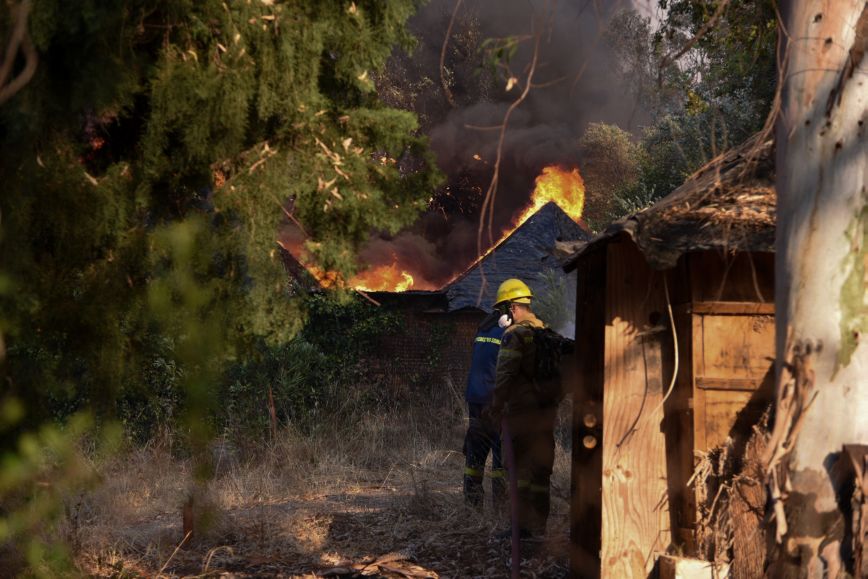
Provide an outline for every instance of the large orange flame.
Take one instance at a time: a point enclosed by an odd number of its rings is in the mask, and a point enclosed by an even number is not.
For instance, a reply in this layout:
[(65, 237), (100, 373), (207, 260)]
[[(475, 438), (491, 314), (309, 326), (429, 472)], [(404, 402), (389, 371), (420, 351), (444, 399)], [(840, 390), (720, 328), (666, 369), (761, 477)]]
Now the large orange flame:
[(412, 288), (414, 284), (414, 278), (406, 271), (400, 269), (396, 259), (393, 263), (379, 266), (359, 273), (350, 280), (349, 285), (357, 289), (365, 291), (385, 291), (402, 292)]
[(402, 292), (412, 289), (436, 289), (426, 282), (417, 283), (413, 276), (399, 266), (397, 256), (393, 256), (393, 263), (378, 266), (359, 272), (347, 282), (338, 272), (324, 269), (313, 263), (309, 255), (300, 244), (283, 243), (279, 242), (316, 280), (322, 288), (330, 288), (351, 287), (358, 290), (367, 291), (381, 291)]
[[(546, 204), (553, 201), (568, 215), (575, 221), (579, 221), (583, 213), (585, 192), (584, 182), (578, 168), (566, 169), (555, 165), (543, 167), (541, 174), (535, 178), (535, 187), (527, 204), (522, 212), (502, 234), (500, 239), (479, 256), (465, 271), (471, 268), (480, 262), (528, 219)], [(458, 273), (449, 282), (453, 281), (462, 273)]]
[(535, 181), (535, 188), (532, 194), (528, 205), (514, 223), (513, 229), (518, 227), (532, 215), (548, 202), (553, 201), (557, 203), (563, 211), (575, 221), (580, 219), (583, 212), (585, 197), (585, 185), (578, 168), (566, 169), (555, 165), (544, 167)]

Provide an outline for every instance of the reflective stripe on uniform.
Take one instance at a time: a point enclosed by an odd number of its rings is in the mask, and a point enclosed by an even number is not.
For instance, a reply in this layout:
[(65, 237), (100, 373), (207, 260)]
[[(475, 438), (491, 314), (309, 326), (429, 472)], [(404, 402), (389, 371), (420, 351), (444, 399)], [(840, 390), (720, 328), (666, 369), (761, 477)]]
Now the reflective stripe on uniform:
[(521, 479), (517, 481), (517, 487), (521, 489), (522, 488), (527, 488), (531, 487), (531, 485), (530, 481), (526, 480), (521, 480)]
[(494, 344), (499, 345), (501, 344), (501, 340), (497, 338), (483, 336), (479, 336), (473, 341), (483, 343), (490, 343)]
[(531, 484), (529, 485), (531, 493), (545, 494), (549, 494), (550, 490), (548, 485), (539, 485)]
[(465, 467), (464, 472), (465, 476), (476, 477), (483, 477), (484, 472), (483, 469), (479, 469), (470, 467)]
[(506, 476), (506, 470), (501, 468), (499, 469), (492, 469), (490, 475), (491, 478), (505, 478)]

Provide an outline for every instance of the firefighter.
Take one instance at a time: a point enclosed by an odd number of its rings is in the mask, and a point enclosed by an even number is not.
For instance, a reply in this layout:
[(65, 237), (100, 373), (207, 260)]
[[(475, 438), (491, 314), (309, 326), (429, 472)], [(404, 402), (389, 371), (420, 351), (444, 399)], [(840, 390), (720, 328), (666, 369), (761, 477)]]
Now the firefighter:
[(483, 483), (484, 470), (488, 455), (492, 454), (491, 485), (492, 496), (495, 506), (500, 506), (505, 502), (506, 492), (506, 472), (502, 465), (501, 456), (500, 425), (482, 418), (491, 403), (498, 353), (504, 329), (498, 325), (499, 312), (495, 311), (484, 319), (479, 326), (473, 344), (471, 365), (465, 393), (469, 414), (469, 422), (464, 444), (465, 463), (463, 492), (466, 503), (481, 508), (484, 496)]
[(534, 341), (534, 328), (545, 328), (544, 324), (531, 310), (532, 291), (525, 283), (517, 279), (509, 279), (502, 283), (497, 294), (497, 305), (502, 311), (509, 326), (503, 335), (496, 368), (495, 388), (489, 418), (495, 422), (504, 417), (512, 440), (518, 489), (517, 496), (512, 499), (518, 502), (518, 526), (521, 538), (544, 535), (550, 508), (550, 481), (554, 460), (554, 429), (557, 404), (542, 399), (534, 385), (536, 348)]

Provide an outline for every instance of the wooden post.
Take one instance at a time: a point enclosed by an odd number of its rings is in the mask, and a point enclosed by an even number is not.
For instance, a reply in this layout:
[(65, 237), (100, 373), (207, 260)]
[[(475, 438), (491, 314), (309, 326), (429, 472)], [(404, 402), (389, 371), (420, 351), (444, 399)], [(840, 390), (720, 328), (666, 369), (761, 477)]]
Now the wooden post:
[(604, 247), (582, 258), (577, 268), (576, 333), (576, 352), (573, 360), (574, 368), (570, 385), (573, 393), (573, 432), (571, 487), (571, 538), (570, 567), (572, 576), (593, 579), (599, 577), (601, 572), (600, 555), (601, 536), (603, 391), (606, 262), (607, 254)]
[(193, 511), (194, 507), (194, 500), (192, 492), (183, 506), (183, 536), (184, 540), (188, 540), (192, 538), (194, 533), (194, 515)]
[(652, 318), (667, 318), (661, 274), (653, 274), (633, 241), (623, 241), (608, 246), (605, 343), (605, 366), (603, 419), (602, 576), (614, 578), (645, 578), (653, 570), (657, 553), (664, 553), (670, 542), (665, 445), (665, 439), (662, 432), (664, 383), (662, 355), (665, 340), (672, 341), (671, 332), (648, 332)]
[(273, 394), (271, 385), (269, 383), (268, 390), (268, 409), (270, 418), (271, 434), (272, 442), (276, 442), (277, 438), (277, 425), (276, 408), (274, 402)]

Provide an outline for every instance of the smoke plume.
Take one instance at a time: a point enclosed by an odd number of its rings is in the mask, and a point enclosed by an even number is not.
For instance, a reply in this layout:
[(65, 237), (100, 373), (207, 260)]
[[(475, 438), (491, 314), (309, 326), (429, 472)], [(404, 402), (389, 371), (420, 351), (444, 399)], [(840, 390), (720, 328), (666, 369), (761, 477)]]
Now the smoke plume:
[[(581, 168), (578, 141), (589, 122), (615, 123), (627, 129), (629, 121), (640, 119), (628, 88), (618, 74), (605, 38), (607, 22), (617, 11), (630, 8), (629, 1), (606, 0), (464, 0), (456, 13), (446, 51), (444, 73), (453, 105), (442, 87), (440, 67), (441, 51), (457, 0), (431, 0), (411, 19), (410, 26), (419, 43), (412, 55), (395, 52), (384, 75), (377, 79), (379, 94), (391, 105), (413, 110), (419, 115), (422, 129), (429, 136), (441, 170), (448, 176), (448, 184), (435, 194), (430, 209), (415, 226), (393, 237), (376, 236), (361, 251), (361, 260), (371, 267), (398, 261), (416, 278), (415, 288), (438, 288), (467, 267), (478, 255), (476, 237), (481, 206), (495, 163), (499, 132), (488, 128), (502, 124), (506, 111), (521, 91), (533, 51), (533, 35), (540, 34), (538, 62), (529, 96), (512, 115), (505, 137), (494, 215), (494, 241), (527, 202), (536, 177), (547, 164)], [(504, 73), (495, 74), (486, 63), (484, 47), (486, 39), (523, 38), (508, 67), (521, 83), (507, 91)]]

